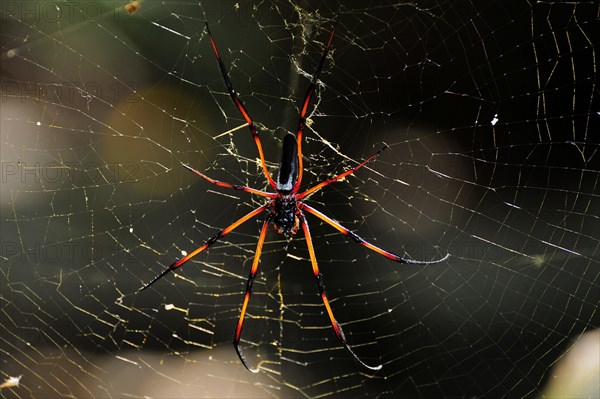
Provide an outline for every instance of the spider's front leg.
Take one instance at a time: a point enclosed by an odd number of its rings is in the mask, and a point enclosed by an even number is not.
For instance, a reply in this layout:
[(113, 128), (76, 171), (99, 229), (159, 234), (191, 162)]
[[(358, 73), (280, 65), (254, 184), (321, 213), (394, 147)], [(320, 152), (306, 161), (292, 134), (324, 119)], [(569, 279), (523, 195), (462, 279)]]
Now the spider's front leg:
[(371, 370), (376, 371), (381, 369), (383, 365), (370, 366), (360, 360), (356, 354), (352, 350), (347, 343), (345, 335), (341, 326), (337, 321), (334, 316), (326, 293), (322, 275), (320, 272), (316, 258), (308, 224), (302, 212), (299, 212), (298, 216), (303, 229), (309, 253), (314, 275), (316, 279), (319, 292), (329, 317), (335, 333), (341, 343), (344, 347), (354, 358), (354, 359), (364, 367)]
[(312, 207), (302, 202), (299, 206), (301, 210), (304, 210), (317, 217), (357, 243), (362, 245), (367, 248), (396, 262), (405, 264), (426, 265), (431, 265), (443, 262), (449, 258), (450, 254), (448, 253), (441, 258), (428, 261), (416, 260), (405, 258), (376, 246), (334, 220)]
[(202, 245), (192, 252), (180, 259), (172, 263), (153, 279), (138, 290), (138, 292), (146, 289), (170, 272), (182, 266), (191, 259), (211, 246), (220, 239), (224, 237), (241, 225), (253, 217), (266, 210), (273, 205), (269, 203), (254, 210), (242, 217), (209, 239)]
[(241, 310), (234, 337), (233, 344), (237, 354), (246, 369), (254, 373), (258, 373), (259, 369), (257, 368), (251, 368), (248, 364), (244, 355), (239, 345), (240, 340), (243, 327), (244, 319), (247, 308), (251, 295), (252, 285), (257, 274), (258, 266), (260, 259), (262, 250), (269, 224), (273, 216), (270, 212), (262, 226), (252, 266), (246, 285), (246, 290)]

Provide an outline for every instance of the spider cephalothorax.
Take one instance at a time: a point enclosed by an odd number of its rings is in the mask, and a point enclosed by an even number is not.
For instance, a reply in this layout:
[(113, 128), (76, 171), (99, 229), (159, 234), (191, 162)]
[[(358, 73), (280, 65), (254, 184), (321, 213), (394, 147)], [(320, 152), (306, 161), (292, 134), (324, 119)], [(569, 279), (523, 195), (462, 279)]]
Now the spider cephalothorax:
[(296, 233), (299, 227), (299, 221), (298, 217), (299, 211), (296, 198), (294, 194), (279, 194), (275, 199), (271, 211), (273, 215), (273, 222), (274, 228), (279, 234), (283, 234), (287, 238), (289, 238)]
[(184, 166), (203, 179), (215, 185), (258, 195), (269, 199), (267, 203), (250, 212), (216, 234), (195, 250), (173, 263), (140, 290), (144, 290), (171, 271), (176, 269), (247, 221), (263, 212), (268, 212), (260, 232), (254, 258), (246, 285), (246, 289), (238, 322), (235, 331), (233, 342), (236, 351), (243, 365), (252, 372), (258, 372), (258, 368), (250, 368), (239, 346), (246, 311), (251, 295), (253, 282), (257, 274), (259, 261), (269, 225), (273, 223), (275, 230), (288, 238), (295, 234), (301, 225), (305, 237), (313, 273), (319, 293), (332, 326), (337, 337), (345, 349), (363, 366), (372, 370), (379, 370), (382, 366), (370, 366), (361, 361), (349, 346), (341, 326), (335, 318), (326, 293), (322, 275), (318, 265), (308, 224), (303, 211), (313, 215), (354, 241), (377, 253), (399, 263), (427, 265), (441, 262), (448, 258), (448, 254), (440, 259), (429, 261), (418, 261), (405, 258), (375, 246), (316, 209), (301, 201), (311, 194), (332, 183), (342, 180), (365, 165), (388, 147), (384, 146), (360, 164), (334, 177), (324, 181), (299, 194), (303, 168), (302, 143), (308, 106), (315, 91), (317, 81), (328, 53), (335, 30), (332, 31), (316, 71), (308, 88), (301, 106), (297, 134), (288, 134), (283, 138), (282, 156), (276, 183), (272, 178), (265, 162), (261, 141), (254, 124), (241, 100), (234, 90), (207, 23), (207, 32), (224, 81), (231, 98), (248, 125), (258, 150), (264, 174), (269, 184), (276, 192), (268, 192), (248, 187), (235, 185), (215, 180), (188, 166)]

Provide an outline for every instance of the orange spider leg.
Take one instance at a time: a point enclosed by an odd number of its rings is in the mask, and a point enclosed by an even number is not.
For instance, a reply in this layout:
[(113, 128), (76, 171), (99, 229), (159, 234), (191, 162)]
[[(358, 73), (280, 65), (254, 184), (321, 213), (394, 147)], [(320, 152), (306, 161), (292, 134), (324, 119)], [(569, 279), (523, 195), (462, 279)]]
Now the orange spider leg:
[(310, 188), (302, 193), (297, 195), (296, 198), (299, 200), (313, 193), (330, 184), (343, 179), (348, 175), (352, 174), (372, 160), (376, 157), (389, 146), (386, 145), (380, 149), (360, 164), (355, 167), (348, 170), (335, 177), (322, 182)]
[(303, 172), (302, 146), (304, 127), (305, 129), (306, 116), (310, 102), (316, 89), (316, 85), (326, 59), (335, 31), (335, 24), (323, 53), (319, 64), (305, 95), (299, 117), (297, 136), (298, 174), (297, 180), (293, 189), (294, 194), (298, 191), (301, 183)]
[(211, 178), (207, 176), (187, 165), (183, 164), (183, 166), (195, 174), (212, 184), (216, 185), (220, 187), (228, 188), (250, 193), (273, 199), (277, 196), (275, 193), (270, 193), (252, 188), (244, 186), (235, 185), (228, 183), (219, 181)]
[(209, 239), (201, 246), (187, 255), (173, 263), (148, 283), (138, 290), (142, 292), (171, 271), (177, 269), (191, 259), (211, 246), (220, 239), (224, 237), (245, 222), (273, 205), (269, 203), (254, 210), (244, 216)]
[(430, 261), (423, 261), (407, 259), (380, 248), (372, 244), (332, 219), (315, 209), (305, 203), (301, 203), (300, 208), (316, 216), (343, 234), (349, 237), (354, 241), (394, 261), (401, 263), (423, 265), (428, 265), (442, 262), (449, 258), (450, 254), (447, 254), (443, 257), (439, 259)]
[(252, 285), (256, 276), (263, 246), (269, 224), (272, 218), (271, 213), (269, 215), (263, 224), (260, 234), (253, 262), (246, 286), (246, 290), (241, 310), (234, 337), (233, 344), (240, 359), (246, 369), (254, 373), (259, 372), (258, 368), (252, 368), (248, 365), (245, 357), (239, 345), (241, 335), (246, 311), (249, 300), (251, 296)]
[(366, 368), (376, 371), (382, 368), (382, 365), (370, 366), (361, 361), (348, 345), (344, 333), (340, 324), (336, 320), (334, 316), (326, 293), (322, 275), (319, 270), (308, 225), (303, 215), (300, 213), (299, 218), (301, 222), (305, 237), (308, 249), (314, 275), (316, 279), (319, 292), (327, 312), (335, 333), (341, 343), (344, 347), (355, 359), (359, 363)]
[(243, 103), (234, 89), (232, 83), (226, 70), (213, 37), (209, 28), (208, 22), (205, 22), (206, 28), (214, 54), (216, 58), (224, 81), (231, 98), (237, 108), (247, 123), (254, 139), (260, 158), (262, 167), (265, 175), (270, 185), (276, 189), (276, 185), (267, 168), (261, 141), (253, 121), (249, 115)]

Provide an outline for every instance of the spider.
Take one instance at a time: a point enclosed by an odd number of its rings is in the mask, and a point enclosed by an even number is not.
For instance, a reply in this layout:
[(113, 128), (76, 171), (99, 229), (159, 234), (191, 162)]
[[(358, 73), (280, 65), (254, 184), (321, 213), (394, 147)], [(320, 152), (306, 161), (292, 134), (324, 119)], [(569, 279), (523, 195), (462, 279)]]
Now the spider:
[(151, 281), (142, 287), (140, 291), (144, 290), (171, 271), (178, 268), (247, 221), (263, 212), (268, 212), (261, 228), (253, 261), (247, 282), (241, 310), (234, 335), (233, 344), (238, 356), (245, 368), (254, 373), (259, 369), (250, 367), (240, 347), (240, 340), (247, 308), (251, 296), (252, 286), (257, 274), (262, 249), (269, 226), (272, 222), (275, 231), (290, 239), (301, 227), (304, 234), (317, 287), (335, 334), (343, 346), (360, 365), (374, 371), (381, 369), (382, 365), (371, 366), (361, 361), (348, 344), (341, 326), (334, 317), (326, 292), (322, 275), (319, 269), (305, 212), (315, 216), (354, 241), (379, 254), (399, 263), (422, 265), (429, 265), (439, 263), (447, 259), (449, 254), (440, 259), (429, 261), (407, 259), (380, 248), (364, 239), (339, 223), (303, 201), (309, 195), (356, 172), (386, 149), (387, 145), (381, 148), (357, 166), (299, 193), (303, 172), (302, 142), (308, 109), (312, 98), (317, 88), (317, 82), (326, 59), (335, 31), (335, 24), (332, 30), (315, 73), (312, 77), (300, 109), (298, 126), (296, 135), (289, 133), (283, 137), (282, 154), (276, 182), (271, 176), (266, 165), (262, 146), (257, 129), (245, 106), (234, 89), (207, 22), (206, 30), (223, 79), (232, 101), (248, 125), (258, 151), (263, 172), (268, 182), (275, 192), (267, 192), (248, 187), (230, 184), (213, 179), (187, 165), (183, 166), (204, 180), (219, 187), (237, 190), (261, 196), (268, 199), (267, 203), (250, 212), (216, 234), (195, 250), (173, 263)]

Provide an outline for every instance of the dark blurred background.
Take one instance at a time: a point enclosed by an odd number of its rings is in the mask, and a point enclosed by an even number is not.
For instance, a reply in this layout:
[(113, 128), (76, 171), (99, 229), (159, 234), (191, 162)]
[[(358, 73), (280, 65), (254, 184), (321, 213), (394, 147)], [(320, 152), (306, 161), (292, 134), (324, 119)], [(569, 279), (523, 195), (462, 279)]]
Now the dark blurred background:
[[(4, 397), (399, 397), (534, 397), (553, 394), (548, 380), (578, 381), (552, 370), (581, 334), (598, 329), (600, 236), (597, 43), (599, 10), (597, 2), (541, 3), (492, 1), (485, 4), (434, 2), (315, 2), (301, 1), (101, 2), (2, 1), (1, 82), (2, 239), (0, 372), (5, 379), (22, 375), (19, 387), (1, 390)], [(367, 363), (384, 365), (375, 375), (360, 368), (339, 345), (320, 302), (301, 232), (290, 242), (272, 232), (267, 239), (245, 326), (243, 345), (250, 363), (262, 367), (259, 375), (247, 373), (230, 345), (263, 216), (247, 224), (141, 294), (135, 291), (170, 263), (261, 203), (260, 198), (207, 185), (181, 166), (185, 163), (219, 180), (268, 190), (251, 136), (227, 94), (203, 26), (208, 21), (232, 81), (258, 125), (270, 171), (276, 174), (283, 135), (296, 130), (298, 109), (338, 13), (337, 28), (306, 131), (304, 185), (308, 187), (354, 166), (385, 143), (391, 147), (367, 168), (309, 198), (312, 205), (378, 245), (413, 259), (428, 260), (451, 254), (449, 261), (429, 267), (398, 265), (350, 241), (309, 216), (317, 254), (334, 311), (356, 353)], [(593, 397), (598, 375), (583, 371), (571, 396)], [(584, 365), (599, 349), (593, 346), (575, 357)]]

